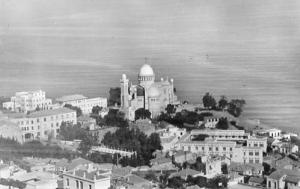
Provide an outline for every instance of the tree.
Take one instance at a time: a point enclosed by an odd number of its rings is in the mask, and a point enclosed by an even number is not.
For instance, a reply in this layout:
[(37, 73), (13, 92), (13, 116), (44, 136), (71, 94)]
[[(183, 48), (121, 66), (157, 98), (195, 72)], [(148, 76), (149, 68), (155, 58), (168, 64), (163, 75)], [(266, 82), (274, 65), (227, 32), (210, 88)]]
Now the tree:
[(151, 117), (151, 113), (150, 111), (143, 108), (140, 108), (136, 110), (135, 113), (135, 120), (142, 119), (146, 119), (146, 118), (150, 119)]
[(146, 179), (153, 182), (158, 182), (158, 178), (156, 176), (154, 172), (151, 171), (149, 172), (145, 175), (145, 179)]
[(223, 110), (227, 107), (228, 103), (227, 98), (225, 96), (221, 96), (221, 97), (218, 103), (219, 108)]
[(125, 118), (125, 114), (117, 109), (109, 109), (109, 111), (107, 115), (106, 116), (105, 115), (103, 121), (101, 117), (97, 118), (97, 121), (98, 123), (101, 122), (105, 125), (109, 126), (124, 127), (128, 127), (128, 123), (126, 119)]
[(222, 174), (228, 174), (228, 168), (227, 164), (222, 164), (221, 168)]
[(271, 170), (271, 166), (267, 163), (263, 162), (263, 164), (262, 164), (264, 168), (264, 173), (265, 175), (269, 175)]
[(79, 107), (73, 106), (70, 104), (66, 104), (63, 106), (72, 110), (75, 110), (76, 112), (77, 117), (80, 117), (82, 115), (82, 111)]
[(207, 92), (203, 97), (202, 100), (203, 102), (203, 106), (206, 108), (211, 109), (216, 107), (216, 101), (212, 95)]
[(168, 104), (166, 108), (165, 109), (167, 113), (167, 114), (171, 115), (169, 114), (174, 114), (176, 112), (176, 108), (175, 105), (171, 104)]
[(121, 88), (119, 87), (115, 87), (117, 88), (110, 88), (109, 92), (109, 96), (108, 105), (110, 106), (114, 106), (115, 104), (120, 105), (121, 103)]
[(162, 150), (161, 142), (160, 137), (158, 133), (153, 133), (149, 136), (149, 140), (148, 141), (150, 142), (148, 142), (150, 146), (148, 147), (153, 150), (155, 150), (153, 149), (158, 150)]
[(239, 117), (241, 114), (243, 110), (244, 105), (246, 104), (245, 100), (241, 99), (234, 99), (230, 101), (228, 105), (228, 112), (232, 115), (236, 117)]
[(184, 187), (185, 179), (184, 181), (181, 177), (177, 176), (175, 177), (173, 177), (168, 180), (168, 187), (176, 189), (183, 189)]
[(218, 129), (226, 130), (230, 127), (229, 126), (227, 118), (220, 118), (217, 124), (216, 125), (217, 130)]
[[(208, 180), (207, 187), (210, 188), (224, 188), (224, 187), (226, 188), (228, 184), (228, 180), (230, 180), (224, 175), (220, 175), (216, 176)], [(220, 185), (221, 183), (221, 187)]]
[(101, 107), (97, 105), (98, 106), (94, 106), (92, 109), (92, 114), (99, 115), (100, 112), (102, 111), (103, 107)]

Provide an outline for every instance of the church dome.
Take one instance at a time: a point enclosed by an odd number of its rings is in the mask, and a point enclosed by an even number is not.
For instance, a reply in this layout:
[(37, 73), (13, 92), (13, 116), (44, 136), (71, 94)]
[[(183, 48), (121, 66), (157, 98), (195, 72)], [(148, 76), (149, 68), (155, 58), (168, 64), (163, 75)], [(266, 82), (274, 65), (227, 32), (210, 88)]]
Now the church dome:
[(141, 68), (139, 74), (139, 76), (154, 76), (154, 72), (151, 66), (147, 64), (144, 64)]
[(151, 86), (148, 91), (148, 97), (150, 97), (151, 98), (160, 96), (160, 91), (157, 87), (153, 86)]

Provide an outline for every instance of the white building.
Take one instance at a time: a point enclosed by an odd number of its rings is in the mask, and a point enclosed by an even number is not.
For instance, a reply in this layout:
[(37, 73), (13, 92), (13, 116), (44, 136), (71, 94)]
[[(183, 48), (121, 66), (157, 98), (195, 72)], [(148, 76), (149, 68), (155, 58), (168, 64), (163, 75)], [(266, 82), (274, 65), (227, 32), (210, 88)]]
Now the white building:
[(280, 129), (272, 128), (274, 129), (269, 129), (265, 131), (267, 132), (269, 137), (276, 139), (281, 139), (281, 130)]
[(40, 139), (47, 139), (50, 134), (54, 137), (58, 135), (61, 124), (63, 122), (76, 124), (77, 122), (76, 111), (66, 108), (59, 108), (61, 109), (46, 110), (33, 112), (29, 114), (15, 113), (11, 114), (7, 114), (7, 115), (11, 121), (18, 124), (22, 131), (22, 135), (24, 140)]
[(268, 151), (267, 150), (267, 138), (265, 137), (254, 137), (252, 136), (248, 138), (247, 141), (247, 146), (250, 147), (262, 147), (264, 152)]
[(15, 96), (11, 97), (11, 101), (9, 102), (4, 102), (3, 104), (3, 108), (13, 111), (24, 112), (33, 111), (37, 109), (38, 108), (42, 110), (49, 109), (49, 107), (52, 103), (52, 100), (46, 98), (46, 94), (45, 92), (41, 90), (36, 90), (38, 91), (17, 92), (16, 91)]
[(250, 135), (243, 130), (228, 130), (210, 129), (196, 129), (191, 131), (191, 137), (199, 135), (208, 135), (210, 138), (218, 140), (231, 141), (235, 141), (246, 140), (248, 139)]
[(215, 128), (217, 123), (219, 122), (219, 118), (211, 116), (207, 117), (204, 117), (204, 119), (203, 123), (206, 129), (207, 128)]
[(158, 131), (155, 132), (158, 133), (160, 137), (162, 148), (163, 146), (163, 152), (166, 152), (174, 149), (175, 144), (186, 134), (186, 129), (179, 128), (171, 125), (168, 125), (166, 128), (158, 130)]
[(211, 155), (225, 156), (226, 158), (230, 159), (231, 162), (246, 163), (257, 163), (261, 164), (263, 161), (263, 148), (261, 147), (250, 147), (238, 145), (236, 142), (232, 141), (220, 141), (211, 139), (207, 139), (204, 141), (191, 141), (189, 135), (182, 140), (175, 144), (176, 149), (179, 150), (188, 151), (194, 153), (206, 155), (208, 156)]
[(97, 170), (96, 171), (82, 170), (81, 169), (77, 170), (76, 171), (75, 169), (68, 172), (63, 173), (63, 188), (66, 189), (106, 189), (110, 188), (111, 182), (111, 171)]
[(141, 108), (143, 108), (150, 111), (152, 117), (156, 117), (162, 112), (164, 111), (168, 104), (179, 104), (179, 101), (178, 101), (174, 91), (174, 79), (163, 79), (162, 77), (160, 81), (155, 81), (155, 74), (151, 66), (147, 64), (142, 66), (138, 75), (138, 84), (134, 85), (130, 84), (129, 80), (124, 73), (120, 81), (121, 91), (121, 108), (126, 112), (126, 117), (130, 120), (135, 120), (135, 111)]
[(97, 98), (88, 98), (80, 94), (76, 94), (72, 95), (64, 96), (61, 97), (56, 99), (56, 101), (60, 103), (63, 107), (65, 104), (69, 104), (73, 106), (79, 107), (82, 111), (83, 114), (89, 114), (92, 112), (92, 108), (96, 106), (103, 107), (101, 108), (106, 108), (107, 106), (107, 98), (95, 97)]

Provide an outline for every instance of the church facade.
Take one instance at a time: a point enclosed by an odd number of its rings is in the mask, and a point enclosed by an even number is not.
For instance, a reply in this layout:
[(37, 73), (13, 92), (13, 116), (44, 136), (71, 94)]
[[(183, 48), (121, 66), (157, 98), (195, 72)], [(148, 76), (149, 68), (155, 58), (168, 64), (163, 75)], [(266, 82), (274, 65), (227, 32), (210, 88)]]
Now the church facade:
[(165, 110), (166, 106), (169, 104), (178, 104), (177, 96), (174, 93), (174, 79), (168, 79), (164, 80), (163, 78), (158, 82), (155, 81), (155, 75), (153, 70), (151, 66), (147, 64), (142, 66), (138, 75), (138, 85), (129, 84), (129, 80), (125, 74), (122, 75), (122, 79), (120, 80), (121, 88), (121, 108), (125, 111), (126, 115), (129, 120), (135, 120), (135, 111), (140, 108), (143, 108), (150, 111), (152, 117), (158, 116), (161, 112)]

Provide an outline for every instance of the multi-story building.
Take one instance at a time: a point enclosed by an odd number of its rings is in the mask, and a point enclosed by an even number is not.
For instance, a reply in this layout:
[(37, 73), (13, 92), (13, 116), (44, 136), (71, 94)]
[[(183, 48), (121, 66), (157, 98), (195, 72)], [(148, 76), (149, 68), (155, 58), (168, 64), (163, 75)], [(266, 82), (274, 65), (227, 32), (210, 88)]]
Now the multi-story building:
[(97, 98), (88, 98), (80, 94), (76, 94), (72, 95), (69, 95), (60, 97), (55, 100), (63, 106), (66, 104), (69, 104), (73, 106), (79, 107), (82, 111), (83, 114), (88, 114), (92, 112), (92, 108), (96, 106), (103, 107), (101, 108), (106, 108), (107, 106), (107, 98), (95, 97)]
[(18, 124), (22, 131), (22, 136), (24, 140), (41, 139), (47, 139), (51, 134), (54, 138), (58, 135), (61, 124), (63, 122), (76, 124), (77, 122), (76, 111), (66, 108), (58, 108), (60, 109), (46, 110), (45, 110), (33, 112), (29, 114), (15, 113), (11, 114), (7, 114), (8, 118), (13, 122)]
[(3, 104), (3, 108), (13, 111), (22, 112), (34, 111), (34, 110), (38, 109), (42, 110), (49, 109), (49, 105), (50, 107), (52, 103), (52, 100), (46, 98), (46, 94), (45, 92), (41, 90), (36, 90), (38, 91), (17, 92), (16, 91), (15, 96), (11, 97), (11, 101), (9, 102), (4, 102)]
[(218, 117), (208, 116), (209, 117), (204, 117), (204, 121), (200, 124), (204, 124), (204, 127), (207, 128), (215, 128), (217, 123), (219, 122), (219, 118)]
[(248, 139), (250, 135), (249, 133), (245, 133), (245, 131), (243, 130), (230, 130), (208, 129), (194, 129), (196, 130), (192, 130), (190, 134), (191, 138), (198, 135), (208, 135), (210, 138), (218, 140), (227, 141), (244, 141)]
[(266, 152), (267, 148), (267, 137), (252, 137), (252, 136), (248, 138), (247, 141), (247, 146), (250, 147), (262, 147), (264, 152)]
[(222, 141), (210, 139), (206, 139), (205, 141), (194, 141), (188, 140), (191, 138), (186, 136), (186, 140), (182, 140), (175, 145), (175, 148), (178, 150), (189, 151), (193, 153), (196, 153), (206, 155), (213, 155), (224, 156), (229, 159), (233, 162), (248, 163), (260, 163), (260, 165), (263, 161), (263, 148), (259, 147), (250, 147), (239, 145), (236, 142), (232, 141)]
[(110, 188), (111, 184), (111, 171), (97, 170), (90, 171), (88, 170), (80, 170), (82, 169), (77, 170), (75, 169), (70, 171), (63, 173), (63, 188), (66, 189), (101, 189), (106, 189)]

